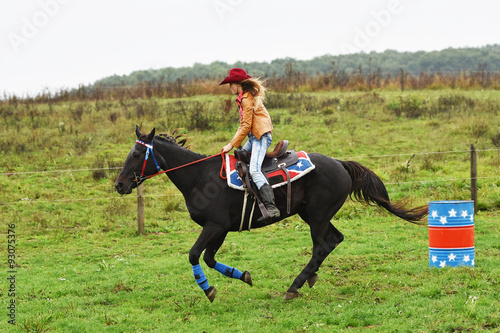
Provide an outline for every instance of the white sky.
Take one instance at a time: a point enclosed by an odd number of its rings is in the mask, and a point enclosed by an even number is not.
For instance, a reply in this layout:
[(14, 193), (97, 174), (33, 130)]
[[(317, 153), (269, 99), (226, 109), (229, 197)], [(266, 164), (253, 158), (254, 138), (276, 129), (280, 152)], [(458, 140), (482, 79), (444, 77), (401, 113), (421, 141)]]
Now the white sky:
[(115, 74), (123, 75), (138, 70), (188, 66), (198, 63), (207, 64), (219, 60), (230, 64), (239, 61), (270, 61), (277, 58), (311, 59), (320, 55), (391, 50), (402, 51), (439, 50), (451, 47), (475, 47), (500, 43), (500, 2), (492, 0), (324, 0), (193, 0), (187, 1), (155, 0), (0, 0), (0, 94), (34, 94), (45, 89), (73, 88)]

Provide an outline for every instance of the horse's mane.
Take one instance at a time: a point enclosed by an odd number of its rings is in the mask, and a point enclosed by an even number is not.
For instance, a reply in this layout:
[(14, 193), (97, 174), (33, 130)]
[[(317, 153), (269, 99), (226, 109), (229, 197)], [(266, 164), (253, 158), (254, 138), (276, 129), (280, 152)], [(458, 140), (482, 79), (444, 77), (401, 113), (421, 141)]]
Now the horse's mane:
[[(179, 134), (179, 131), (183, 129), (181, 128), (176, 128), (171, 134), (167, 132), (166, 133), (162, 133), (156, 136), (156, 139), (158, 139), (162, 141), (172, 143), (177, 145), (180, 147), (190, 151), (201, 158), (208, 156), (206, 155), (195, 152), (191, 150), (192, 144), (187, 144), (188, 140), (192, 139), (190, 138), (192, 137), (185, 137), (189, 134)], [(180, 139), (179, 141), (177, 140)]]
[[(182, 129), (180, 128), (176, 128), (170, 135), (168, 132), (159, 134), (158, 137), (163, 140), (169, 142), (174, 143), (178, 145), (187, 149), (190, 149), (191, 145), (191, 144), (186, 145), (188, 140), (191, 138), (189, 137), (184, 137), (188, 134), (178, 134), (178, 132)], [(184, 138), (179, 141), (177, 140), (180, 138)]]

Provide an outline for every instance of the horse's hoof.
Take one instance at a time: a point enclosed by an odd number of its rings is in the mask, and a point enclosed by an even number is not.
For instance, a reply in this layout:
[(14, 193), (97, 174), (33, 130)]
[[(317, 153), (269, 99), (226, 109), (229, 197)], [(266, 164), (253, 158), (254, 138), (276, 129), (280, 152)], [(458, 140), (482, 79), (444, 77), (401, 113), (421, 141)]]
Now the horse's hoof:
[(287, 291), (284, 297), (285, 300), (290, 300), (296, 298), (300, 295), (299, 292), (289, 292)]
[(248, 271), (244, 271), (240, 279), (244, 282), (251, 286), (253, 286), (253, 285), (250, 273)]
[(216, 295), (216, 288), (212, 286), (210, 286), (205, 292), (205, 293), (207, 297), (210, 300), (211, 304), (214, 300)]
[(318, 279), (318, 275), (316, 274), (315, 274), (314, 275), (308, 278), (307, 281), (310, 288), (312, 288), (314, 286)]

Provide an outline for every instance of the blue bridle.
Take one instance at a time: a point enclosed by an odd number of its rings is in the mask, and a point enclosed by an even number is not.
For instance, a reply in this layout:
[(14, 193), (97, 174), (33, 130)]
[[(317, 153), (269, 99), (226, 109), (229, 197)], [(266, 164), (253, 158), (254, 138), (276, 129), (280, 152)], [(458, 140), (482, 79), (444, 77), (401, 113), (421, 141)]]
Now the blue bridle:
[(140, 176), (138, 176), (134, 171), (135, 180), (138, 184), (139, 185), (149, 177), (144, 175), (147, 162), (150, 152), (153, 159), (156, 167), (158, 171), (158, 173), (161, 169), (154, 155), (153, 150), (153, 139), (150, 144), (148, 144), (140, 140), (136, 140), (136, 143), (140, 144), (146, 147), (147, 148), (143, 165), (142, 170)]

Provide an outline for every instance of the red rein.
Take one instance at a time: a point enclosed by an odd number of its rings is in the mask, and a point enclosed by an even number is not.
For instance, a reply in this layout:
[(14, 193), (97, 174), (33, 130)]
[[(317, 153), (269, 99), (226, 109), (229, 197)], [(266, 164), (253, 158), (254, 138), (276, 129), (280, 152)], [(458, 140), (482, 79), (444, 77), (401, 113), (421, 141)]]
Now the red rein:
[(170, 172), (185, 167), (213, 158), (218, 156), (222, 156), (222, 163), (220, 171), (220, 177), (223, 179), (227, 179), (227, 173), (225, 177), (223, 173), (225, 166), (225, 154), (221, 152), (221, 153), (214, 155), (209, 156), (196, 161), (192, 162), (176, 167), (167, 170), (161, 171), (155, 174), (147, 176), (146, 178), (148, 179), (161, 174)]

